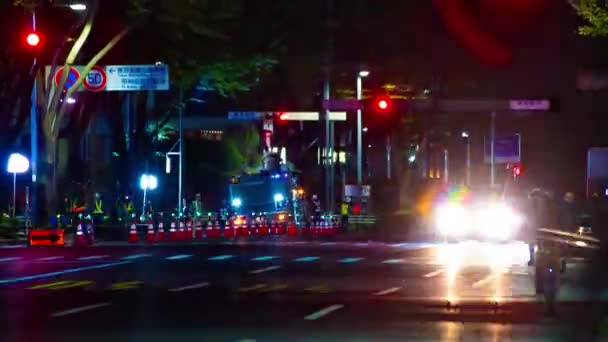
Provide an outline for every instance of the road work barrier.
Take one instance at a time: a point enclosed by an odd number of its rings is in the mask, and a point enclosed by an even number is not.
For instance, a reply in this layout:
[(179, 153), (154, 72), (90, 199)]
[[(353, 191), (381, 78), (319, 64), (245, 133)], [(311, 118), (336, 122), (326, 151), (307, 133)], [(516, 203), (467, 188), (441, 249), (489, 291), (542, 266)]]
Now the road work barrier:
[(40, 229), (30, 230), (28, 240), (29, 246), (65, 246), (64, 233), (64, 229), (51, 228), (53, 229)]

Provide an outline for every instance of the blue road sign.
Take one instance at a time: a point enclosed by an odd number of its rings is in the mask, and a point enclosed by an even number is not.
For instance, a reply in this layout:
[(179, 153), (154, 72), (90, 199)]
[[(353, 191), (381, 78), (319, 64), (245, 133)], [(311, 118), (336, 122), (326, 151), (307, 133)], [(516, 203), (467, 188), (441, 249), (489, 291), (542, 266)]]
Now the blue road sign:
[[(506, 164), (521, 163), (521, 139), (520, 134), (512, 134), (508, 135), (496, 136), (494, 144), (495, 163), (500, 164)], [(491, 145), (489, 139), (484, 140), (484, 163), (491, 163)]]
[(257, 112), (246, 111), (242, 112), (228, 112), (228, 120), (241, 120), (246, 121), (250, 120), (253, 121), (257, 120), (261, 120), (263, 117), (264, 112)]

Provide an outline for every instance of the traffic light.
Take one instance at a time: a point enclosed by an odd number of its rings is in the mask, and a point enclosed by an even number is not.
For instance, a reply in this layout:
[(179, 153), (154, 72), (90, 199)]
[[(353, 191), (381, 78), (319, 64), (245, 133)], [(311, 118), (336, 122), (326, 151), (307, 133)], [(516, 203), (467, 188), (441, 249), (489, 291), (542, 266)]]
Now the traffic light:
[(389, 112), (392, 108), (392, 104), (390, 98), (386, 96), (382, 96), (375, 99), (375, 108), (377, 112)]
[(512, 170), (513, 170), (513, 176), (516, 177), (520, 176), (522, 174), (522, 170), (521, 166), (517, 165), (519, 166), (514, 166)]
[(25, 41), (28, 46), (33, 48), (38, 47), (41, 41), (41, 38), (39, 34), (35, 32), (31, 32), (25, 37)]
[(278, 118), (280, 122), (284, 122), (288, 120), (288, 113), (282, 112), (283, 113), (278, 113)]

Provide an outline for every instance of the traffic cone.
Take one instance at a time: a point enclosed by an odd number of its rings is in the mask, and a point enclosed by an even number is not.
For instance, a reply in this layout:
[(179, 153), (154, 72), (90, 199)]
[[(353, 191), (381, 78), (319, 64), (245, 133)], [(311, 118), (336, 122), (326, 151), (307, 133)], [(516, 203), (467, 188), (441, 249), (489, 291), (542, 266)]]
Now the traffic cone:
[(284, 235), (285, 233), (285, 226), (286, 222), (284, 221), (278, 223), (277, 234), (280, 235)]
[(175, 241), (179, 239), (178, 232), (177, 233), (175, 218), (171, 221), (170, 225), (170, 229), (169, 233), (170, 239), (171, 241)]
[(194, 226), (195, 228), (195, 238), (198, 239), (202, 239), (203, 237), (202, 219), (197, 219)]
[(85, 238), (82, 225), (82, 221), (79, 221), (74, 239), (74, 246), (83, 246), (85, 243)]
[(158, 228), (158, 229), (156, 237), (156, 241), (159, 242), (163, 242), (165, 239), (164, 225), (162, 215), (159, 221)]
[(241, 236), (245, 237), (249, 236), (248, 221), (247, 219), (244, 219), (243, 223), (239, 228), (239, 236)]
[(217, 238), (221, 237), (221, 228), (219, 220), (216, 220), (215, 223), (213, 231), (213, 235), (211, 235), (215, 238)]
[(186, 230), (185, 240), (192, 240), (194, 236), (193, 233), (193, 226), (192, 219), (188, 219), (186, 225), (187, 229)]
[(138, 242), (138, 238), (139, 238), (135, 221), (133, 221), (130, 227), (128, 239), (129, 244), (130, 243), (134, 243)]
[(178, 238), (178, 240), (185, 240), (186, 236), (186, 232), (185, 227), (183, 220), (184, 219), (179, 218)]
[(265, 217), (262, 221), (261, 226), (258, 227), (258, 233), (263, 236), (268, 235), (268, 225), (266, 220)]
[(275, 220), (272, 220), (271, 223), (270, 228), (269, 235), (276, 235), (277, 229), (277, 224)]
[(87, 226), (86, 224), (87, 233), (85, 237), (86, 243), (89, 245), (93, 245), (94, 241), (94, 230), (93, 225), (91, 219), (87, 220)]
[(206, 229), (206, 234), (207, 238), (212, 238), (214, 236), (213, 233), (214, 230), (213, 223), (210, 218), (209, 220), (208, 218)]
[(153, 223), (151, 219), (149, 219), (147, 223), (147, 227), (146, 240), (148, 243), (152, 243), (156, 242), (156, 237), (153, 225)]
[(234, 221), (230, 222), (231, 221), (228, 221), (224, 229), (224, 236), (225, 238), (234, 237), (234, 230), (235, 232), (234, 225)]
[(292, 236), (296, 236), (297, 234), (297, 228), (294, 221), (292, 220), (290, 220), (288, 226), (287, 231), (287, 235)]

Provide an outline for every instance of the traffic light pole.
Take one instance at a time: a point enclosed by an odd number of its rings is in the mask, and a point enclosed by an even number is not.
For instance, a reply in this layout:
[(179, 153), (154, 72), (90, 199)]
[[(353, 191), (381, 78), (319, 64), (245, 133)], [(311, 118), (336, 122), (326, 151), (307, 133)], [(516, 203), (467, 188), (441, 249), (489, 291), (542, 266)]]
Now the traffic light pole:
[[(30, 143), (31, 152), (30, 152), (32, 189), (31, 206), (31, 218), (34, 223), (36, 223), (37, 204), (37, 189), (36, 185), (37, 181), (37, 170), (38, 148), (38, 128), (37, 99), (37, 87), (36, 70), (37, 58), (34, 57), (31, 70), (30, 72), (34, 79), (32, 88), (30, 114)], [(32, 11), (32, 31), (36, 32), (36, 18), (35, 11)]]
[(490, 185), (492, 189), (494, 189), (496, 185), (495, 180), (495, 128), (496, 112), (491, 112), (490, 136), (490, 169), (491, 167), (490, 174)]

